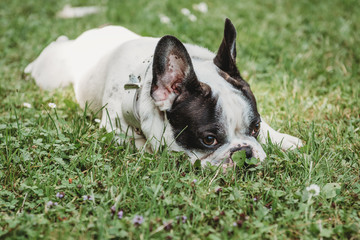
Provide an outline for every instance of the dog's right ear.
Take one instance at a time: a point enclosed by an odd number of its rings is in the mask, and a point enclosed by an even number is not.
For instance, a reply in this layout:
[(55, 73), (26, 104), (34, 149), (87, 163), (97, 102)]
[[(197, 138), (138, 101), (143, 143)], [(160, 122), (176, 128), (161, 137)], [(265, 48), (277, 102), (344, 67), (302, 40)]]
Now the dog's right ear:
[(154, 100), (156, 107), (157, 105), (162, 112), (170, 109), (175, 99), (185, 91), (195, 91), (202, 88), (201, 87), (194, 71), (191, 59), (184, 45), (176, 38), (172, 36), (165, 36), (160, 39), (155, 50), (153, 64), (153, 79), (150, 94)]

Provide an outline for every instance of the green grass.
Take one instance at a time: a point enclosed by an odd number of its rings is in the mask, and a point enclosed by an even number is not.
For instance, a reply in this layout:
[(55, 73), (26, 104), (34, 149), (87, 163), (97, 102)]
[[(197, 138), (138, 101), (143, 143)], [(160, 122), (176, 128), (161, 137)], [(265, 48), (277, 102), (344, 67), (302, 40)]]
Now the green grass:
[[(80, 19), (57, 19), (55, 15), (68, 1), (40, 1), (0, 0), (0, 9), (0, 238), (27, 239), (87, 239), (92, 238), (165, 239), (360, 239), (360, 184), (359, 180), (360, 124), (360, 70), (360, 2), (356, 0), (300, 1), (238, 1), (208, 1), (209, 13), (202, 14), (192, 10), (193, 1), (122, 1), (108, 0), (101, 3), (106, 8), (105, 12)], [(261, 115), (275, 128), (303, 139), (306, 146), (298, 150), (286, 153), (271, 144), (264, 147), (268, 157), (264, 164), (255, 168), (237, 169), (224, 174), (216, 168), (201, 169), (191, 165), (183, 154), (164, 151), (155, 155), (136, 151), (129, 145), (115, 145), (110, 134), (99, 128), (92, 115), (81, 110), (76, 103), (70, 87), (64, 91), (46, 92), (39, 89), (21, 73), (24, 67), (38, 55), (43, 48), (61, 34), (74, 38), (85, 30), (109, 23), (126, 26), (138, 33), (149, 36), (176, 35), (180, 40), (202, 45), (215, 52), (221, 41), (225, 17), (230, 17), (238, 31), (238, 66), (255, 93)], [(184, 6), (197, 15), (197, 22), (191, 22), (179, 12)], [(310, 197), (305, 188), (312, 184), (320, 185), (320, 195)], [(160, 24), (158, 14), (165, 14), (171, 18), (171, 25)], [(134, 215), (144, 216), (144, 222), (138, 226), (133, 224)], [(96, 1), (71, 1), (73, 5), (100, 4)], [(49, 101), (57, 104), (57, 109), (48, 108)], [(60, 191), (66, 195), (61, 200), (55, 196)], [(118, 220), (117, 213), (122, 209), (124, 218)], [(47, 207), (48, 201), (57, 202), (57, 206)], [(83, 200), (84, 195), (91, 195), (94, 200)], [(113, 217), (110, 208), (115, 204), (116, 211)], [(24, 102), (31, 103), (32, 108), (23, 107)], [(187, 218), (184, 224), (179, 216)]]

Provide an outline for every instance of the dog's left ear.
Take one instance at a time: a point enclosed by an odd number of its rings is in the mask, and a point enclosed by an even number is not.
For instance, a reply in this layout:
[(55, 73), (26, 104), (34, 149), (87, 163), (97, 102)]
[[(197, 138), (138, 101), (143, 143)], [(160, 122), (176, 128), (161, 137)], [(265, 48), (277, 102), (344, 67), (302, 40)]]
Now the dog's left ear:
[(161, 111), (165, 111), (171, 109), (172, 105), (176, 98), (180, 99), (179, 96), (185, 92), (190, 92), (201, 91), (202, 87), (196, 76), (191, 59), (184, 45), (176, 38), (172, 36), (165, 36), (160, 39), (155, 50), (153, 64), (153, 77), (150, 94), (154, 100), (156, 106), (158, 106)]
[(223, 39), (216, 56), (214, 60), (215, 65), (225, 72), (229, 74), (231, 76), (240, 76), (239, 72), (236, 66), (236, 30), (234, 26), (231, 21), (227, 18), (226, 17), (224, 31), (224, 35)]

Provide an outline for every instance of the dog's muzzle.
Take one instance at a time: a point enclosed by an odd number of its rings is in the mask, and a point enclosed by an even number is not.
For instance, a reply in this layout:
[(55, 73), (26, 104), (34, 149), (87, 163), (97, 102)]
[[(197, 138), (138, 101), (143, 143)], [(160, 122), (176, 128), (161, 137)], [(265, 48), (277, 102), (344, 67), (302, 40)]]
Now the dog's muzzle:
[(241, 146), (235, 147), (231, 149), (230, 150), (230, 158), (232, 158), (232, 155), (236, 152), (241, 151), (245, 151), (246, 157), (247, 159), (251, 159), (253, 156), (253, 150), (251, 146), (245, 145), (247, 146)]

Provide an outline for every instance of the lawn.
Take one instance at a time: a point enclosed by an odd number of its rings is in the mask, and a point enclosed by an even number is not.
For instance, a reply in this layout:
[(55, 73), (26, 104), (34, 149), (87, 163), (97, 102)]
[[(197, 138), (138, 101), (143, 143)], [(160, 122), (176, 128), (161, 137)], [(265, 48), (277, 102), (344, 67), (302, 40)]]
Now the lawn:
[[(203, 13), (193, 9), (194, 1), (147, 0), (129, 1), (106, 0), (102, 1), (68, 0), (0, 0), (0, 239), (109, 239), (229, 239), (360, 239), (360, 172), (359, 167), (360, 133), (360, 1), (342, 0), (315, 1), (253, 0), (206, 1), (209, 12)], [(225, 16), (232, 20), (238, 32), (238, 49), (237, 64), (243, 76), (250, 84), (257, 99), (260, 114), (276, 129), (303, 139), (304, 148), (283, 153), (278, 146), (270, 144), (263, 147), (268, 156), (263, 165), (237, 168), (226, 173), (215, 167), (200, 168), (191, 165), (184, 154), (163, 151), (153, 154), (137, 151), (131, 144), (115, 145), (113, 135), (102, 130), (92, 113), (81, 110), (77, 105), (71, 88), (49, 92), (38, 89), (34, 82), (22, 73), (25, 66), (37, 56), (46, 45), (62, 34), (74, 38), (85, 30), (107, 24), (123, 25), (140, 34), (148, 36), (176, 35), (181, 41), (201, 45), (215, 52), (221, 42)], [(74, 6), (95, 5), (104, 7), (104, 12), (76, 19), (59, 19), (55, 14), (70, 2)], [(192, 21), (180, 11), (187, 7), (196, 17), (196, 21)], [(170, 23), (161, 23), (159, 15), (170, 17)], [(320, 188), (320, 192), (308, 188), (314, 184)], [(56, 107), (50, 108), (48, 103), (54, 103)]]

